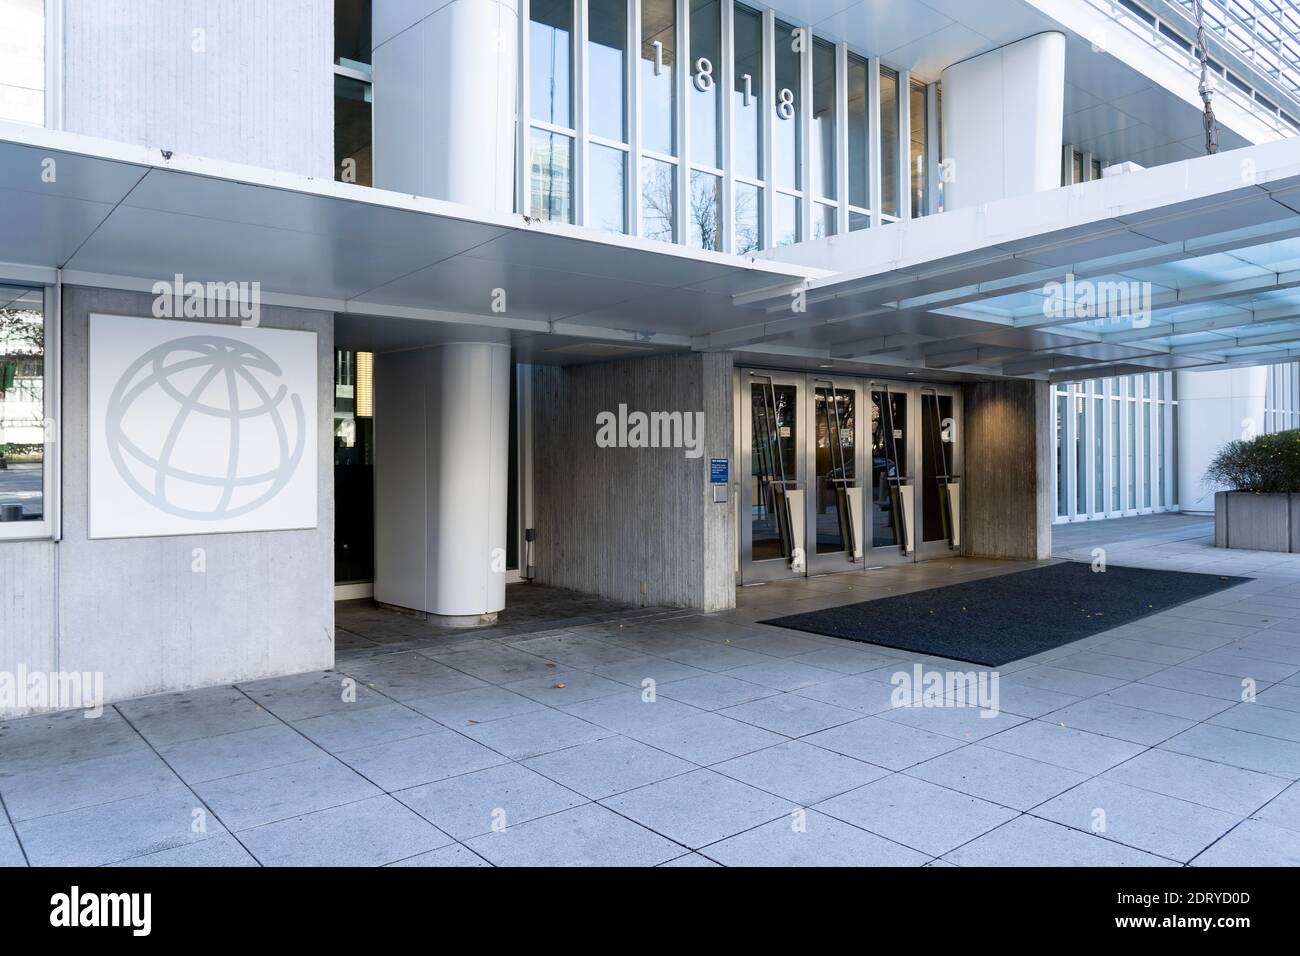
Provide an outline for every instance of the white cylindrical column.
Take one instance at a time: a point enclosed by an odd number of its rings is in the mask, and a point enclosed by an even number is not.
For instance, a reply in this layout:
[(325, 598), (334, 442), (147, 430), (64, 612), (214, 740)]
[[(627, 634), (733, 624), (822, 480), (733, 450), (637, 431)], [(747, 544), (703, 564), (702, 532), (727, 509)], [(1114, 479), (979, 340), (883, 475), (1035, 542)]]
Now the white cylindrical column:
[(468, 342), (377, 354), (375, 374), (375, 600), (426, 612), (456, 623), (474, 624), (504, 608), (510, 413), (510, 346), (502, 343)]
[(453, 0), (439, 5), (385, 2), (375, 4), (373, 67), (374, 184), (378, 187), (504, 212), (513, 210), (515, 147), (514, 113), (517, 94), (519, 20), (517, 0)]
[(445, 617), (475, 617), (500, 611), (505, 603), (505, 556), (507, 520), (510, 346), (496, 343), (452, 343), (429, 349), (427, 407), (429, 463), (428, 510), (428, 612)]
[(942, 73), (943, 106), (942, 117), (945, 168), (944, 209), (957, 209), (1060, 186), (1064, 99), (1065, 39), (1062, 33), (1051, 32), (1035, 35), (947, 67)]
[(1217, 451), (1228, 442), (1250, 437), (1263, 431), (1267, 367), (1257, 367), (1210, 371), (1177, 372), (1178, 426), (1179, 503), (1181, 511), (1210, 513), (1214, 511), (1214, 492), (1222, 489), (1203, 483), (1204, 472)]

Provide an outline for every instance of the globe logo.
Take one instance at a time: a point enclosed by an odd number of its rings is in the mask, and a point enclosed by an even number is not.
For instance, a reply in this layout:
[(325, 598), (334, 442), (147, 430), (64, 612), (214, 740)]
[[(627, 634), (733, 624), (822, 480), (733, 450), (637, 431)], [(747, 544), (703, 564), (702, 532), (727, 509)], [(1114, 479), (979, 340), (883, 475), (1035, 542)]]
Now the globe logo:
[(301, 397), (287, 392), (281, 367), (262, 350), (229, 337), (202, 335), (175, 339), (150, 349), (128, 367), (117, 382), (106, 407), (105, 435), (111, 460), (122, 479), (139, 497), (165, 513), (188, 519), (214, 521), (245, 515), (275, 498), (295, 474), (304, 452), (307, 425)]

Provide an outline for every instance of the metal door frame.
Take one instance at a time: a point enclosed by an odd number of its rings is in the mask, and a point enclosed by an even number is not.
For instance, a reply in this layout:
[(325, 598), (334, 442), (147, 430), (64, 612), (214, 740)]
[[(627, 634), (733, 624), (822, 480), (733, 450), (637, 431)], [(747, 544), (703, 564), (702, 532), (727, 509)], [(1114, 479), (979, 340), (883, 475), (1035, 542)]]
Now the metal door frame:
[[(961, 385), (920, 383), (883, 379), (737, 367), (734, 377), (734, 404), (736, 419), (736, 473), (733, 483), (737, 507), (737, 584), (749, 584), (803, 577), (807, 575), (869, 569), (960, 555), (961, 515), (957, 513), (957, 548), (948, 540), (923, 542), (925, 507), (922, 483), (923, 394), (928, 393), (953, 399), (953, 465), (950, 476), (960, 481), (964, 455)], [(797, 569), (789, 558), (753, 560), (752, 515), (754, 484), (752, 476), (753, 422), (750, 385), (757, 380), (797, 389), (795, 452), (797, 474), (787, 480), (803, 494), (804, 538), (792, 544), (802, 549), (802, 567)], [(855, 516), (854, 527), (861, 540), (862, 558), (851, 562), (843, 551), (817, 556), (815, 532), (816, 505), (815, 388), (831, 383), (836, 389), (855, 391), (855, 477), (863, 490), (862, 514)], [(905, 395), (907, 405), (905, 425), (908, 447), (902, 452), (913, 495), (911, 513), (913, 548), (905, 554), (901, 545), (872, 546), (874, 506), (874, 476), (869, 418), (874, 391)]]
[[(736, 370), (734, 395), (740, 445), (737, 451), (737, 541), (739, 556), (737, 567), (738, 583), (743, 584), (799, 578), (806, 575), (806, 549), (800, 562), (784, 557), (757, 560), (753, 559), (753, 533), (752, 516), (754, 504), (753, 455), (753, 418), (750, 386), (760, 379), (773, 386), (791, 386), (797, 389), (794, 419), (797, 431), (794, 437), (796, 474), (783, 479), (792, 490), (804, 490), (807, 486), (807, 467), (805, 455), (807, 386), (805, 374), (743, 368)], [(792, 546), (803, 549), (804, 541), (794, 541)], [(803, 508), (798, 515), (806, 520), (807, 508)]]
[[(919, 403), (917, 387), (909, 384), (879, 379), (870, 379), (864, 384), (868, 401), (873, 402), (877, 391), (901, 395), (906, 399), (906, 412), (903, 420), (907, 445), (900, 454), (895, 452), (895, 462), (902, 460), (908, 470), (899, 483), (900, 487), (910, 487), (915, 496), (919, 460), (916, 436), (916, 413)], [(907, 516), (912, 523), (913, 549), (906, 552), (901, 543), (866, 548), (866, 563), (867, 568), (913, 563), (917, 560), (916, 551), (918, 510), (915, 501)], [(871, 472), (871, 498), (867, 508), (867, 521), (864, 533), (868, 535), (867, 541), (874, 542), (874, 519), (876, 511), (875, 493), (876, 483), (873, 453), (868, 466)], [(900, 491), (898, 498), (891, 493), (891, 509), (899, 506)]]
[(863, 569), (868, 548), (864, 538), (866, 507), (861, 507), (852, 517), (852, 530), (857, 543), (862, 546), (862, 555), (855, 558), (849, 549), (819, 555), (816, 548), (817, 490), (816, 483), (816, 389), (829, 386), (838, 392), (852, 392), (854, 397), (855, 425), (853, 460), (853, 474), (857, 487), (867, 489), (870, 482), (863, 483), (863, 455), (860, 424), (864, 391), (861, 378), (851, 376), (836, 376), (810, 372), (806, 377), (806, 394), (804, 401), (806, 422), (804, 433), (806, 488), (805, 550), (808, 574), (835, 573)]
[[(962, 538), (960, 496), (960, 482), (963, 464), (962, 419), (961, 393), (959, 385), (923, 384), (916, 386), (915, 408), (916, 461), (914, 473), (916, 477), (916, 535), (915, 560), (920, 561), (960, 555)], [(955, 529), (947, 526), (948, 538), (928, 542), (924, 541), (925, 499), (923, 483), (925, 479), (923, 472), (924, 436), (924, 393), (934, 394), (936, 411), (939, 396), (952, 398), (953, 435), (952, 433), (953, 463), (948, 477), (957, 483), (958, 504)], [(954, 531), (957, 544), (953, 547)]]

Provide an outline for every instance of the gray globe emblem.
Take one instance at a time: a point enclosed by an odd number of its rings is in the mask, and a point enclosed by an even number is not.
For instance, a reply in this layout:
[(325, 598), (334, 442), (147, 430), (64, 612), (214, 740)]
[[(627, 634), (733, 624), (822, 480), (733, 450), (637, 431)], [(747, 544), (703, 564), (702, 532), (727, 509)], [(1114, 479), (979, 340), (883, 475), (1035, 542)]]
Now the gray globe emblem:
[[(276, 497), (294, 475), (302, 457), (306, 439), (306, 423), (302, 400), (277, 381), (284, 375), (279, 365), (260, 349), (228, 337), (200, 335), (175, 339), (150, 349), (128, 367), (114, 387), (106, 410), (105, 433), (110, 457), (119, 475), (138, 496), (163, 512), (188, 519), (214, 521), (248, 514)], [(222, 425), (225, 467), (204, 474), (178, 467), (173, 461), (179, 443), (202, 415), (215, 419)], [(165, 430), (133, 428), (131, 411), (146, 402), (151, 411), (161, 408), (171, 421)], [(256, 457), (242, 453), (241, 435), (252, 428), (275, 434), (274, 448), (267, 454), (265, 446)], [(292, 409), (291, 424), (285, 421), (287, 407)]]

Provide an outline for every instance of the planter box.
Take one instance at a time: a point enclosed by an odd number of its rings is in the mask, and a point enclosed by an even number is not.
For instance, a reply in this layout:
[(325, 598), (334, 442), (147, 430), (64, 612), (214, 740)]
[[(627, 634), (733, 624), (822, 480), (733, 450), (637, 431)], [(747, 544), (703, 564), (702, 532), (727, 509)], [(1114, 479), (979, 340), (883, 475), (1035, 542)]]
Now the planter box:
[(1257, 494), (1241, 492), (1218, 492), (1215, 496), (1215, 546), (1236, 549), (1300, 553), (1300, 494)]

